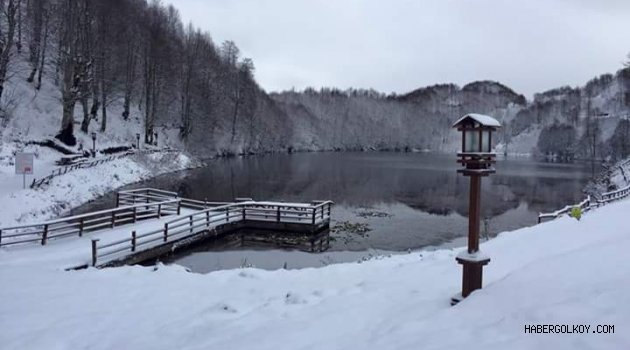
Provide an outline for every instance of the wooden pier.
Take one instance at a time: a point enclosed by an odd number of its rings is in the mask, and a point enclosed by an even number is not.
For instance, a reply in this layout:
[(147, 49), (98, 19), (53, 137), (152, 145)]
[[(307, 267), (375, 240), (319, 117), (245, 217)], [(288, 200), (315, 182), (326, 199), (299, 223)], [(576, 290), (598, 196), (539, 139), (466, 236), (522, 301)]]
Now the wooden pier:
[(76, 267), (89, 265), (99, 267), (138, 263), (149, 260), (156, 259), (165, 254), (185, 248), (200, 241), (246, 229), (264, 232), (289, 232), (302, 235), (315, 235), (329, 228), (333, 201), (314, 201), (310, 203), (290, 203), (239, 199), (234, 202), (210, 202), (178, 197), (177, 193), (149, 188), (117, 192), (116, 208), (53, 220), (42, 223), (3, 228), (0, 229), (0, 246), (19, 245), (35, 242), (45, 245), (51, 240), (74, 237), (82, 237), (87, 234), (95, 236), (91, 239), (89, 261), (80, 262)]

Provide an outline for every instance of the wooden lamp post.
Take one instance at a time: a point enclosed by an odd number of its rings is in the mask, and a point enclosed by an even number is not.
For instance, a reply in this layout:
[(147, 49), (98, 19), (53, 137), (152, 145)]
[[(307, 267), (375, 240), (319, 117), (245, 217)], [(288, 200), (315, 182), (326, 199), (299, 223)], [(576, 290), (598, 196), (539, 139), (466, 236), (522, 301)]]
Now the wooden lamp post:
[(490, 175), (496, 171), (492, 166), (495, 162), (496, 155), (492, 150), (492, 133), (501, 126), (497, 120), (489, 116), (478, 114), (467, 114), (454, 123), (453, 127), (462, 133), (462, 150), (459, 154), (457, 162), (462, 164), (463, 168), (457, 171), (470, 178), (469, 220), (468, 239), (468, 249), (457, 255), (456, 261), (463, 266), (462, 292), (453, 297), (451, 301), (452, 305), (456, 304), (475, 290), (482, 288), (482, 269), (491, 259), (479, 251), (480, 205), (480, 197), (481, 177)]

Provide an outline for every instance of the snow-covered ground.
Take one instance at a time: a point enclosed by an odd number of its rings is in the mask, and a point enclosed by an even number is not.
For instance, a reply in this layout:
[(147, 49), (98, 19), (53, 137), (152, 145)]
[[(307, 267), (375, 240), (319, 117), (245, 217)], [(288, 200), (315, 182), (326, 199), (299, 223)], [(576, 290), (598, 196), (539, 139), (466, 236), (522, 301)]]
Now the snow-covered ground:
[[(449, 305), (450, 297), (460, 290), (461, 268), (454, 259), (459, 249), (412, 253), (358, 263), (331, 265), (321, 268), (268, 271), (249, 268), (201, 274), (189, 273), (179, 266), (131, 267), (66, 272), (54, 266), (23, 260), (18, 263), (14, 253), (4, 249), (0, 250), (0, 343), (4, 349), (286, 349), (627, 349), (630, 345), (630, 282), (627, 255), (630, 238), (626, 218), (630, 208), (630, 201), (624, 200), (588, 213), (579, 221), (568, 217), (507, 233), (483, 244), (481, 249), (493, 259), (485, 269), (484, 288), (453, 308)], [(525, 332), (526, 326), (558, 325), (555, 329), (572, 331), (589, 327), (586, 333), (537, 334)], [(613, 333), (596, 333), (604, 326), (614, 326)]]
[[(107, 163), (93, 168), (77, 170), (53, 179), (50, 185), (37, 190), (23, 189), (23, 179), (21, 175), (15, 175), (14, 162), (16, 152), (34, 153), (34, 175), (26, 176), (27, 187), (34, 178), (40, 179), (48, 175), (57, 167), (54, 162), (64, 155), (50, 148), (27, 143), (31, 141), (42, 141), (53, 139), (60, 126), (62, 111), (59, 88), (54, 85), (52, 79), (44, 79), (41, 90), (37, 91), (24, 79), (29, 69), (25, 62), (15, 62), (18, 75), (10, 81), (0, 106), (11, 119), (1, 119), (0, 134), (0, 202), (3, 206), (0, 216), (0, 228), (20, 223), (28, 223), (58, 216), (79, 205), (124, 185), (143, 180), (164, 173), (194, 167), (198, 162), (183, 153), (167, 153), (139, 154)], [(96, 147), (97, 151), (111, 147), (130, 146), (136, 142), (136, 133), (143, 134), (142, 113), (134, 106), (128, 121), (122, 118), (122, 102), (116, 99), (108, 107), (107, 131), (100, 133), (100, 120), (92, 120), (88, 134), (79, 130), (83, 109), (77, 104), (75, 111), (75, 134), (78, 144), (73, 150), (92, 149), (91, 132), (97, 132)], [(173, 149), (182, 149), (182, 145), (177, 136), (178, 131), (157, 127), (159, 147), (169, 147)], [(155, 147), (142, 144), (140, 148)], [(99, 153), (95, 159), (106, 156)]]

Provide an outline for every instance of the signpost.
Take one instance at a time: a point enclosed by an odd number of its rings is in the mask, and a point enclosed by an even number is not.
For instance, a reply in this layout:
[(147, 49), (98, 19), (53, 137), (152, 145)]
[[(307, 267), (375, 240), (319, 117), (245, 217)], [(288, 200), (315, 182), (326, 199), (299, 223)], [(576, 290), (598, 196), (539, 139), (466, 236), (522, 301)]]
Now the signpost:
[(32, 175), (34, 168), (34, 153), (17, 153), (15, 160), (15, 173), (18, 175), (23, 175), (23, 188), (26, 188), (26, 175)]

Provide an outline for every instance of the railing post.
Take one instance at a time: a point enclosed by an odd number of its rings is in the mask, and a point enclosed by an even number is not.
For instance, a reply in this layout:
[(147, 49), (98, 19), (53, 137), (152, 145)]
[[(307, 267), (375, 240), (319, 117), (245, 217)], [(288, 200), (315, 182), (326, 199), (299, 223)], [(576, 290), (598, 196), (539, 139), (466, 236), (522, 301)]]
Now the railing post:
[(209, 217), (209, 211), (206, 211), (206, 227), (209, 227), (209, 220), (210, 222)]
[(329, 220), (331, 216), (331, 210), (332, 204), (330, 203), (328, 203), (328, 216)]
[(280, 206), (278, 206), (277, 211), (277, 218), (276, 218), (278, 223), (282, 222), (281, 221), (281, 215)]
[(44, 245), (46, 244), (47, 240), (48, 233), (49, 227), (47, 223), (45, 226), (44, 224), (44, 229), (43, 233), (42, 240), (41, 244)]
[(2, 243), (1, 245), (2, 241), (2, 231), (0, 228), (0, 246), (2, 246)]
[(161, 212), (162, 204), (158, 204), (158, 208), (157, 217), (160, 218), (161, 218)]
[(193, 231), (193, 215), (190, 215), (189, 220), (190, 232), (192, 235)]
[(541, 222), (541, 217), (539, 212), (538, 220), (538, 224), (542, 223)]
[(132, 231), (131, 247), (131, 251), (134, 252), (135, 252), (136, 248), (136, 230)]
[(324, 220), (324, 206), (321, 206), (321, 219)]
[(79, 229), (79, 237), (82, 237), (84, 225), (84, 217), (82, 217), (80, 218)]
[(229, 212), (230, 208), (228, 208), (230, 207), (226, 208), (226, 222), (229, 222)]
[(181, 213), (181, 200), (177, 202), (177, 215), (179, 216)]
[(98, 243), (99, 239), (92, 239), (92, 244), (91, 242), (92, 250), (92, 266), (96, 266), (97, 260), (97, 241)]
[(133, 223), (136, 223), (137, 221), (137, 207), (134, 206), (133, 209)]
[(315, 225), (316, 219), (316, 210), (317, 209), (313, 208), (312, 219), (312, 224)]
[(120, 203), (120, 194), (118, 191), (116, 194), (116, 207), (119, 207)]
[(165, 223), (164, 226), (164, 239), (163, 237), (164, 242), (167, 242), (168, 240), (168, 223)]

